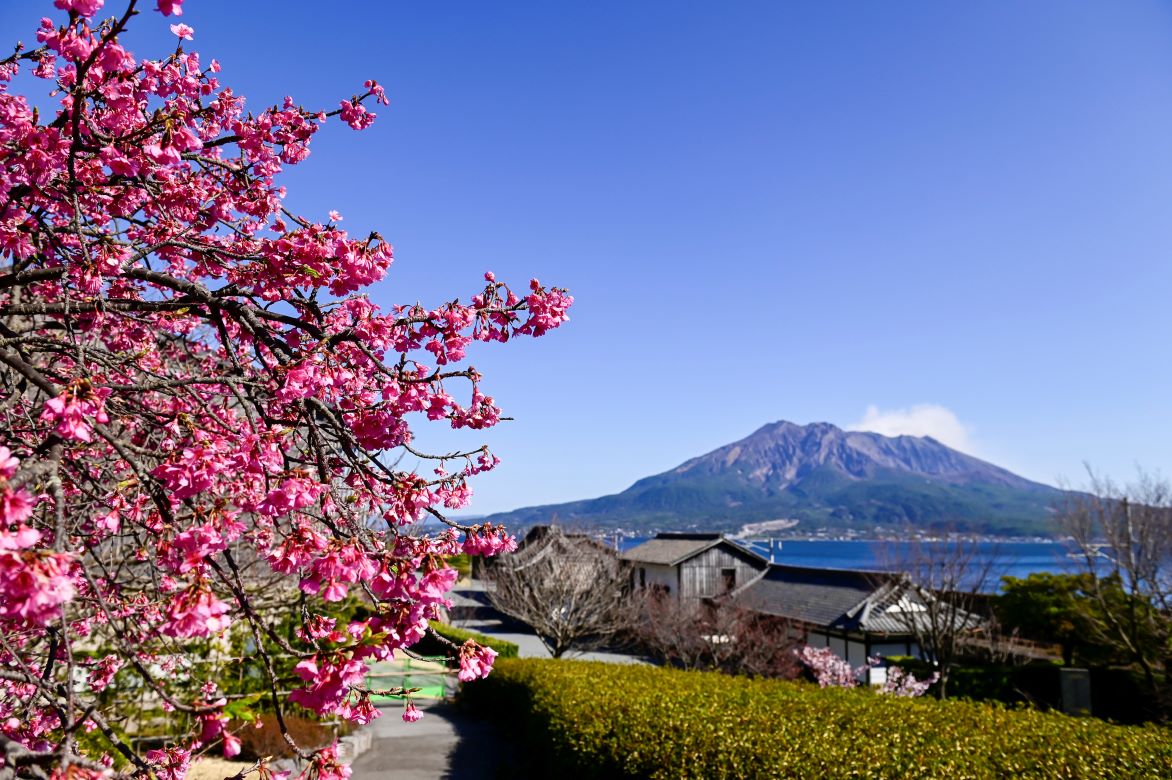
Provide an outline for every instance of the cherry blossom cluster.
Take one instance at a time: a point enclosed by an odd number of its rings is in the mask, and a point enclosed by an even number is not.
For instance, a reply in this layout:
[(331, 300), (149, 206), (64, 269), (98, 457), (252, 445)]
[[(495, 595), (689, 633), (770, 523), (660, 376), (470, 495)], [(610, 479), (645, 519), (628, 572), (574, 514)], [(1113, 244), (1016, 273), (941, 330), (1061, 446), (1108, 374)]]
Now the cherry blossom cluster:
[(924, 680), (918, 680), (913, 674), (895, 666), (889, 666), (887, 670), (886, 680), (880, 689), (882, 692), (905, 697), (920, 697), (933, 685), (939, 680), (939, 673), (935, 672), (928, 678)]
[[(180, 780), (203, 752), (240, 753), (239, 722), (247, 702), (219, 685), (248, 663), (264, 670), (261, 705), (280, 715), (290, 704), (363, 724), (375, 716), (366, 664), (408, 652), (445, 608), (456, 574), (446, 561), (460, 552), (491, 556), (516, 546), (504, 527), (453, 523), (443, 512), (468, 505), (471, 479), (500, 463), (486, 446), (434, 457), (416, 449), (414, 426), (429, 422), (472, 431), (494, 427), (503, 414), (467, 359), (472, 345), (542, 335), (566, 322), (573, 297), (535, 279), (518, 292), (488, 272), (465, 299), (377, 308), (362, 292), (385, 277), (395, 256), (381, 234), (350, 235), (335, 211), (320, 219), (290, 210), (279, 174), (308, 157), (313, 136), (334, 118), (358, 131), (370, 126), (387, 95), (375, 80), (327, 111), (306, 109), (292, 99), (256, 109), (219, 80), (220, 64), (185, 48), (197, 31), (162, 17), (179, 17), (183, 0), (128, 1), (113, 14), (104, 0), (54, 0), (57, 16), (41, 20), (32, 49), (21, 46), (0, 62), (0, 617), (0, 767), (22, 777), (126, 775)], [(134, 18), (171, 29), (165, 57), (140, 59), (122, 45)], [(463, 681), (488, 675), (496, 653), (471, 642), (451, 650)], [(334, 747), (311, 751), (288, 736), (311, 778), (344, 778)], [(151, 717), (167, 717), (176, 730), (163, 745), (139, 751), (132, 727)], [(403, 719), (418, 720), (419, 710), (408, 702)], [(261, 762), (260, 777), (285, 778)], [(41, 83), (49, 98), (26, 98)]]
[(799, 660), (811, 671), (820, 687), (853, 687), (858, 685), (865, 667), (855, 668), (828, 648), (816, 648), (806, 645), (796, 650)]
[[(856, 687), (863, 680), (868, 670), (879, 665), (881, 661), (877, 658), (869, 658), (867, 664), (855, 668), (828, 648), (816, 648), (806, 645), (795, 651), (799, 659), (811, 672), (820, 687)], [(877, 686), (877, 690), (882, 693), (908, 697), (917, 697), (923, 695), (939, 678), (939, 673), (934, 673), (930, 678), (921, 681), (898, 667), (891, 666), (886, 668), (886, 678), (882, 685)]]

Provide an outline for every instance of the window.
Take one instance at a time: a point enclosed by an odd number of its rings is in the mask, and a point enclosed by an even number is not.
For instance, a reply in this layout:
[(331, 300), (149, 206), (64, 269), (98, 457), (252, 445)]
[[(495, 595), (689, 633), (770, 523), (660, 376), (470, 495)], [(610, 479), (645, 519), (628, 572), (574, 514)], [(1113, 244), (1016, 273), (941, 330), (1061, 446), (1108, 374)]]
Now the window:
[(646, 588), (646, 569), (643, 567), (639, 567), (639, 584), (640, 588)]
[(733, 590), (736, 585), (736, 568), (723, 568), (721, 571), (721, 575), (723, 586), (723, 592), (727, 593)]

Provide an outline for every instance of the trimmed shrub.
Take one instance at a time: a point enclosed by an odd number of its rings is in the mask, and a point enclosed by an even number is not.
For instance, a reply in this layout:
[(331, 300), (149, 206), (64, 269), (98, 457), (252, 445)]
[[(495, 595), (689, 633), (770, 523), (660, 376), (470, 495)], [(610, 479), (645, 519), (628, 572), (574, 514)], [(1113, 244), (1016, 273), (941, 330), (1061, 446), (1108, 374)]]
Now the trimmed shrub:
[(488, 679), (463, 687), (460, 699), (474, 711), (511, 724), (531, 765), (517, 768), (519, 773), (587, 778), (635, 777), (664, 778), (816, 777), (823, 778), (1089, 778), (1172, 777), (1172, 732), (1159, 726), (1132, 727), (983, 702), (898, 698), (863, 689), (820, 689), (806, 683), (731, 677), (715, 673), (583, 662), (527, 659), (501, 661)]
[[(460, 628), (434, 620), (430, 622), (430, 627), (439, 635), (460, 646), (470, 638), (481, 645), (497, 651), (499, 658), (514, 658), (518, 657), (519, 648), (516, 644), (473, 631)], [(452, 654), (451, 649), (428, 634), (424, 639), (412, 646), (412, 651), (425, 656), (447, 656)]]
[(471, 556), (465, 553), (461, 553), (447, 558), (447, 562), (451, 567), (456, 569), (461, 578), (471, 576), (471, 571), (472, 565), (471, 560)]

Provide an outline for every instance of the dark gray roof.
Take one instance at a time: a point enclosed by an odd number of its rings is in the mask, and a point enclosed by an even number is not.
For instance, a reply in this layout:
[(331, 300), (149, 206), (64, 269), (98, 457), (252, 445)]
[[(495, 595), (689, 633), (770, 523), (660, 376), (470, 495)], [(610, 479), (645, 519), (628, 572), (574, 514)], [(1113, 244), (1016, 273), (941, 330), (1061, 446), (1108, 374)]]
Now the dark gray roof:
[(723, 543), (740, 552), (764, 562), (765, 558), (757, 553), (730, 540), (720, 534), (682, 533), (660, 533), (656, 537), (622, 553), (620, 557), (624, 560), (642, 563), (664, 565), (675, 565), (695, 556), (713, 547)]
[(846, 615), (870, 596), (880, 585), (879, 575), (866, 572), (773, 565), (759, 578), (746, 585), (740, 592), (739, 597), (747, 607), (756, 611), (826, 627), (840, 623)]
[[(907, 584), (906, 580), (890, 573), (812, 568), (773, 564), (764, 574), (738, 591), (738, 599), (744, 606), (755, 611), (826, 628), (880, 634), (906, 635), (912, 633), (910, 622), (920, 617), (927, 596)], [(971, 616), (966, 616), (971, 624), (976, 624)]]

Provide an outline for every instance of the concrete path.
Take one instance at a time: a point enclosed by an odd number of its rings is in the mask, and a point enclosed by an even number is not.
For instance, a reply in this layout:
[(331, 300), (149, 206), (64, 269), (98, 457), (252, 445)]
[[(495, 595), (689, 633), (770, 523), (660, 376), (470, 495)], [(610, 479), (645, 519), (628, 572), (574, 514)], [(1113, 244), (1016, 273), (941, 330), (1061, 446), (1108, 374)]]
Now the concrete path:
[[(372, 732), (373, 745), (351, 764), (351, 780), (491, 780), (521, 777), (507, 730), (508, 724), (473, 718), (455, 708), (450, 702), (416, 699), (416, 703), (424, 713), (423, 719), (411, 725), (401, 721), (402, 704), (390, 704), (380, 707), (383, 715), (366, 727)], [(533, 632), (502, 616), (490, 607), (482, 583), (464, 581), (449, 594), (453, 602), (452, 624), (517, 644), (521, 657), (549, 658), (550, 654)], [(567, 656), (572, 658), (620, 663), (647, 663), (644, 659), (620, 653), (588, 652)]]
[[(550, 652), (535, 634), (510, 630), (502, 626), (501, 621), (473, 620), (453, 621), (458, 627), (471, 630), (518, 645), (519, 656), (523, 658), (551, 658)], [(603, 661), (611, 663), (630, 664), (648, 663), (645, 659), (627, 654), (597, 651), (576, 652), (572, 651), (562, 656), (567, 659), (576, 660)]]
[(373, 743), (371, 749), (359, 756), (351, 766), (351, 780), (492, 780), (517, 776), (511, 769), (513, 759), (508, 742), (501, 737), (496, 725), (488, 721), (472, 718), (456, 710), (448, 703), (441, 702), (421, 704), (424, 717), (414, 724), (404, 723), (401, 718), (402, 706), (381, 707), (382, 716), (367, 726), (373, 733)]

